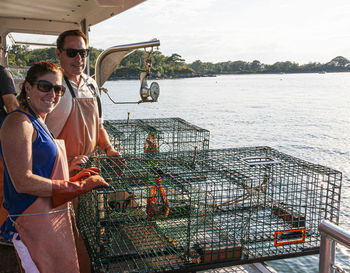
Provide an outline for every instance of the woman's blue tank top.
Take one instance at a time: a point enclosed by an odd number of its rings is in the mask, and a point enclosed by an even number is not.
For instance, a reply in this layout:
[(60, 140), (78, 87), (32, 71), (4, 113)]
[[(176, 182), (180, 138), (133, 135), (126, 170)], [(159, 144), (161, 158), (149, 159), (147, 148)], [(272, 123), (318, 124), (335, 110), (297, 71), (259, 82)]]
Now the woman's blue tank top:
[[(51, 137), (48, 134), (41, 125), (36, 118), (20, 110), (17, 110), (13, 112), (20, 112), (24, 114), (29, 118), (37, 132), (38, 135), (36, 140), (32, 144), (32, 173), (50, 179), (57, 153), (57, 148)], [(8, 210), (8, 215), (16, 215), (20, 214), (28, 208), (38, 197), (33, 195), (17, 193), (8, 174), (7, 167), (3, 159), (4, 167), (4, 208)], [(13, 222), (8, 217), (0, 229), (0, 235), (6, 240), (13, 238), (13, 233), (16, 232)], [(0, 149), (1, 157), (3, 157), (2, 147), (0, 141)], [(11, 217), (13, 221), (18, 217)]]

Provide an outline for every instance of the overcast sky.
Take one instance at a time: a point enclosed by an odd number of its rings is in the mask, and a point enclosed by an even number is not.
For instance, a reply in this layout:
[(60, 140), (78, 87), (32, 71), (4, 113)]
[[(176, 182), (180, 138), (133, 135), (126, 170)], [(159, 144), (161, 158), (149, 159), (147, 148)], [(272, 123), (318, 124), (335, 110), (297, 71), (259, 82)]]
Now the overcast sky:
[(350, 0), (344, 0), (190, 0), (148, 0), (137, 6), (91, 28), (90, 37), (92, 46), (104, 49), (111, 46), (133, 42), (139, 42), (157, 38), (161, 41), (160, 51), (166, 55), (178, 52), (188, 63), (197, 60), (213, 62), (242, 60), (247, 61), (258, 60), (267, 64), (271, 64), (277, 61), (292, 61), (302, 64), (314, 61), (324, 63), (339, 55), (350, 59)]

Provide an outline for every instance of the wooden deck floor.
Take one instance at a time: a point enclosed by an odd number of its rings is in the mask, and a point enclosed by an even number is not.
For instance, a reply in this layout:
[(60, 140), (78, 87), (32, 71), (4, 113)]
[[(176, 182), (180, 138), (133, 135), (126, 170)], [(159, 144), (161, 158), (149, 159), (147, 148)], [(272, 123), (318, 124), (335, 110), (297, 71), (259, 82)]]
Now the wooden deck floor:
[(20, 273), (20, 270), (17, 261), (15, 252), (13, 246), (9, 246), (0, 244), (0, 273)]

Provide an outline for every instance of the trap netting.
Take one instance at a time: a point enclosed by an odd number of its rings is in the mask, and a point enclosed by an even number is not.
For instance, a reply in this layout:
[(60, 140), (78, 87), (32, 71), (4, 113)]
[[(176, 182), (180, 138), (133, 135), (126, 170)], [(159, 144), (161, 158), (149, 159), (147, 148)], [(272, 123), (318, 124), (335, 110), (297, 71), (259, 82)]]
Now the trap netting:
[(195, 145), (198, 150), (205, 150), (209, 149), (209, 141), (210, 135), (209, 131), (194, 125), (180, 118), (160, 118), (158, 119), (142, 119), (120, 120), (112, 120), (104, 121), (104, 126), (110, 137), (112, 143), (117, 149), (123, 153), (136, 154), (145, 152), (170, 152), (186, 150), (194, 150)]
[[(146, 154), (125, 156), (126, 165), (121, 175), (119, 165), (115, 163), (116, 158), (100, 156), (90, 160), (90, 165), (101, 168), (101, 174), (111, 187), (97, 189), (80, 197), (79, 216), (79, 227), (87, 242), (92, 262), (97, 272), (160, 272), (170, 270), (193, 269), (220, 266), (224, 264), (242, 264), (252, 262), (305, 255), (317, 253), (319, 245), (318, 225), (323, 218), (338, 224), (342, 174), (335, 170), (298, 159), (268, 147), (243, 148)], [(161, 198), (157, 201), (151, 196), (152, 188), (157, 190)]]

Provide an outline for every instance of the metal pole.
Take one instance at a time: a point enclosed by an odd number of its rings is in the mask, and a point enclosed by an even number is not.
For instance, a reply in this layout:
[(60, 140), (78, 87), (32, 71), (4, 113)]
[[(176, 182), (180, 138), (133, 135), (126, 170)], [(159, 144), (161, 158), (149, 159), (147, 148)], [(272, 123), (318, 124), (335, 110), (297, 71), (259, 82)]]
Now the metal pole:
[[(4, 58), (5, 52), (4, 54), (5, 49), (3, 49), (1, 52), (0, 61), (0, 65), (2, 65), (2, 61)], [(2, 37), (0, 34), (0, 47), (4, 48), (4, 47), (2, 43)]]
[(335, 241), (331, 241), (331, 254), (330, 252), (331, 256), (330, 259), (331, 266), (330, 271), (331, 273), (335, 273), (335, 268), (331, 265), (335, 265), (336, 249), (336, 243)]
[(327, 236), (326, 234), (322, 232), (321, 235), (320, 255), (319, 260), (319, 273), (327, 273), (331, 272), (329, 271), (331, 267), (331, 258), (330, 260), (331, 252), (331, 241)]
[[(85, 17), (81, 22), (80, 24), (81, 26), (82, 31), (86, 36), (89, 42), (89, 37), (87, 23)], [(86, 61), (85, 75), (86, 74), (90, 76), (90, 58), (88, 57)]]
[(6, 38), (6, 34), (2, 35), (0, 33), (0, 46), (3, 47), (2, 54), (1, 52), (2, 56), (0, 56), (0, 65), (7, 66), (8, 64), (8, 57), (7, 59), (8, 55), (7, 48)]
[(350, 233), (341, 228), (327, 220), (322, 220), (319, 226), (319, 230), (321, 235), (320, 256), (319, 265), (319, 273), (333, 273), (334, 271), (333, 266), (335, 262), (335, 244), (336, 242), (350, 248)]

